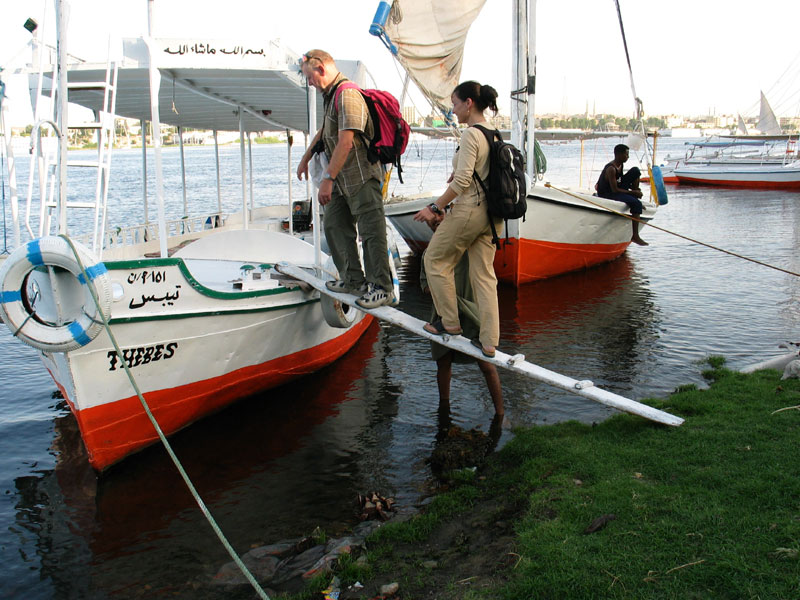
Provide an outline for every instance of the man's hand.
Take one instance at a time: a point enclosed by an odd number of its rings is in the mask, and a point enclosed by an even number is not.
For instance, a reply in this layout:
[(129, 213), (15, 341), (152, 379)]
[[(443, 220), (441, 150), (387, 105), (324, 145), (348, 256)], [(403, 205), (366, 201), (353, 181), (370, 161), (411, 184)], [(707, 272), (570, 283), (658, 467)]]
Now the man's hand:
[(297, 168), (297, 178), (302, 181), (304, 175), (307, 181), (309, 177), (308, 171), (308, 167), (310, 160), (304, 156), (301, 160)]
[(323, 179), (318, 191), (318, 196), (319, 204), (323, 206), (330, 202), (332, 197), (333, 184), (333, 180), (329, 179)]

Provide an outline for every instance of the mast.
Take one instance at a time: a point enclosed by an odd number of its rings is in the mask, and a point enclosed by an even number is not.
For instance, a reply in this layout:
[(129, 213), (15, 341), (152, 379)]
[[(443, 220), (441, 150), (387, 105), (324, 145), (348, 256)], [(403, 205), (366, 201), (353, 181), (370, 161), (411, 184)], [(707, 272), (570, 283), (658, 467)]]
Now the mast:
[(519, 148), (524, 148), (524, 137), (523, 132), (524, 120), (521, 104), (525, 74), (525, 52), (522, 44), (526, 41), (525, 33), (526, 23), (524, 5), (525, 0), (512, 0), (511, 22), (512, 37), (511, 116), (511, 143)]
[(535, 95), (536, 73), (536, 0), (529, 0), (529, 8), (527, 17), (528, 39), (526, 56), (527, 60), (527, 79), (526, 83), (527, 97), (527, 143), (528, 150), (526, 154), (527, 161), (526, 170), (532, 185), (536, 183), (535, 160)]
[(535, 93), (535, 10), (536, 0), (513, 0), (512, 9), (512, 36), (513, 58), (511, 110), (512, 125), (511, 132), (511, 143), (525, 151), (526, 159), (526, 170), (531, 182), (535, 183), (534, 125)]

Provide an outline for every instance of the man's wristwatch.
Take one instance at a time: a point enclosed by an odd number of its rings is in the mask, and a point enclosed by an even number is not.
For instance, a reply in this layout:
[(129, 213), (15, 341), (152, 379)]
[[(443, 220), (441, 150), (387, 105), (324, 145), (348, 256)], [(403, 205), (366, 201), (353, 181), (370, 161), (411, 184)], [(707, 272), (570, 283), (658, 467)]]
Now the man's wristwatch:
[(325, 171), (322, 177), (323, 180), (332, 180), (334, 179), (332, 175), (327, 171)]
[(442, 214), (442, 210), (440, 209), (436, 203), (431, 203), (428, 207), (433, 213), (437, 215), (441, 215)]

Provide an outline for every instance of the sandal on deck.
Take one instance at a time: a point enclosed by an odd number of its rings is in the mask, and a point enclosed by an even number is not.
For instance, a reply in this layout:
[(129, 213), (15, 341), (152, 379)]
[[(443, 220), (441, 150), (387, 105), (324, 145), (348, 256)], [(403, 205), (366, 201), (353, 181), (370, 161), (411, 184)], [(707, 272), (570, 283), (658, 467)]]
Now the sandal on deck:
[(455, 331), (450, 331), (446, 329), (442, 322), (441, 318), (435, 320), (430, 323), (426, 323), (422, 328), (429, 333), (436, 335), (461, 335), (462, 331), (460, 328)]
[(482, 344), (479, 339), (475, 338), (471, 340), (471, 344), (480, 350), (483, 355), (488, 358), (494, 358), (496, 355), (496, 350), (487, 351)]

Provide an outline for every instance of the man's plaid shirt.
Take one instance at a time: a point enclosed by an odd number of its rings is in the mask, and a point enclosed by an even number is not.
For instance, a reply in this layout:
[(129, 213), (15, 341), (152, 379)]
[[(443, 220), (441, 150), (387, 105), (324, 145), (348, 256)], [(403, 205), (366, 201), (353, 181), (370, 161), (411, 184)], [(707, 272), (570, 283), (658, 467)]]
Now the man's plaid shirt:
[[(371, 139), (374, 131), (367, 106), (361, 93), (356, 89), (343, 89), (339, 95), (339, 107), (334, 106), (333, 94), (325, 94), (325, 117), (323, 125), (323, 141), (326, 153), (330, 159), (338, 142), (338, 134), (340, 129), (354, 130), (353, 147), (335, 181), (341, 193), (348, 197), (355, 195), (368, 180), (375, 179), (382, 183), (383, 179), (383, 170), (380, 162), (370, 163), (367, 157), (367, 144), (364, 138)], [(348, 80), (340, 73), (329, 89), (333, 91), (339, 83)]]

